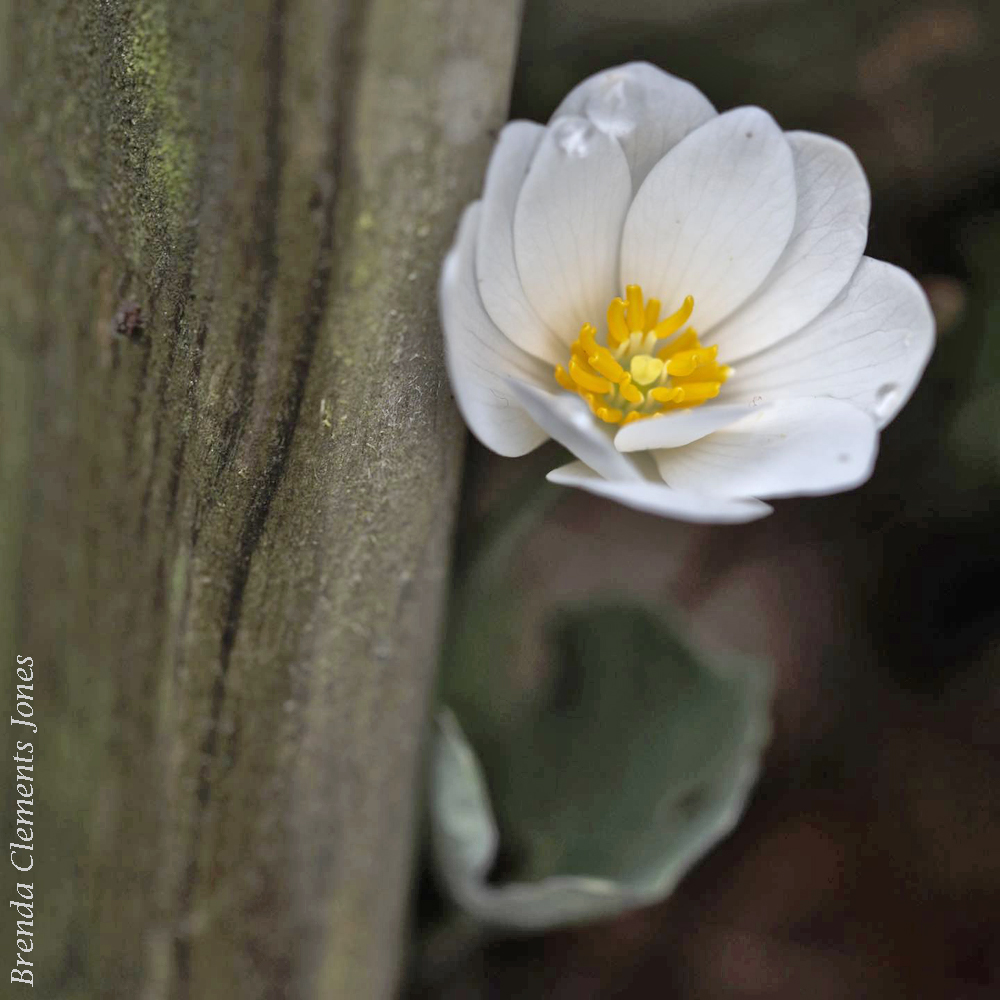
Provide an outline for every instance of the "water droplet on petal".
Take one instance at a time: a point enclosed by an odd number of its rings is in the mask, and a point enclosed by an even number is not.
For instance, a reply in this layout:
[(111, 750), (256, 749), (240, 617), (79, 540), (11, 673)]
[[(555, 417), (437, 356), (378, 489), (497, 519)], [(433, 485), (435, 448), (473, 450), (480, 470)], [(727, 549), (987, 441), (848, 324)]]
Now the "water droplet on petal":
[(558, 122), (554, 127), (554, 136), (557, 146), (568, 156), (574, 158), (584, 158), (588, 156), (592, 148), (596, 133), (592, 125), (581, 119), (566, 119)]
[(877, 417), (883, 418), (889, 415), (895, 408), (900, 396), (900, 391), (899, 386), (894, 383), (888, 383), (883, 385), (876, 391), (874, 399), (874, 410)]
[(616, 138), (621, 138), (636, 130), (636, 120), (630, 109), (636, 106), (639, 95), (631, 93), (634, 87), (624, 76), (609, 81), (607, 86), (588, 101), (586, 108), (587, 117), (603, 132)]

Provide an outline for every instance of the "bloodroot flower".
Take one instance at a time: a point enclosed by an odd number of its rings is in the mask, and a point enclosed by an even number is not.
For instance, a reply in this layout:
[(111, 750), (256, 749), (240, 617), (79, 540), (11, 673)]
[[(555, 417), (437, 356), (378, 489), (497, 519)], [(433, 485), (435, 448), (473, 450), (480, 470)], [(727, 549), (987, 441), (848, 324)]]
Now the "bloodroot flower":
[(865, 257), (870, 190), (854, 153), (837, 140), (806, 132), (784, 132), (763, 109), (743, 106), (719, 115), (698, 89), (648, 64), (634, 63), (589, 77), (568, 95), (546, 126), (520, 120), (503, 128), (489, 164), (482, 199), (467, 208), (443, 270), (439, 294), (449, 372), (459, 407), (476, 438), (502, 456), (523, 455), (553, 437), (579, 459), (551, 472), (548, 479), (618, 500), (634, 508), (691, 521), (748, 522), (772, 511), (760, 498), (829, 493), (854, 488), (871, 476), (880, 429), (890, 422), (913, 391), (933, 347), (933, 320), (926, 298), (911, 276), (893, 265)]

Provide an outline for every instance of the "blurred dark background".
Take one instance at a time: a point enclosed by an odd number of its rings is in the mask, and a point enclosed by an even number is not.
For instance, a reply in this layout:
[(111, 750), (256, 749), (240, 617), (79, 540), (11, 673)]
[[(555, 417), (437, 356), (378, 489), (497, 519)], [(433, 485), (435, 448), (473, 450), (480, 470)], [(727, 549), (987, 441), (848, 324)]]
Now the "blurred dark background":
[[(695, 83), (722, 110), (741, 104), (763, 105), (785, 129), (809, 129), (836, 136), (855, 148), (872, 182), (873, 208), (868, 254), (904, 265), (922, 281), (938, 317), (939, 341), (930, 369), (910, 404), (884, 434), (876, 476), (859, 491), (831, 498), (778, 502), (772, 517), (748, 526), (703, 528), (662, 521), (571, 490), (558, 497), (510, 567), (510, 587), (520, 589), (538, 622), (563, 601), (588, 597), (595, 574), (620, 593), (672, 606), (702, 643), (767, 657), (776, 669), (775, 730), (763, 774), (742, 824), (695, 869), (667, 902), (620, 919), (538, 937), (491, 941), (440, 964), (417, 946), (410, 994), (451, 998), (757, 998), (761, 1000), (926, 998), (984, 1000), (1000, 996), (1000, 625), (995, 586), (1000, 568), (1000, 536), (992, 509), (1000, 493), (1000, 55), (1000, 4), (813, 0), (528, 0), (510, 116), (544, 121), (570, 87), (592, 71), (643, 58)], [(547, 451), (516, 461), (497, 458), (471, 444), (459, 558), (519, 489), (556, 463)], [(441, 914), (441, 905), (426, 875), (422, 882), (418, 935)], [(525, 641), (523, 662), (511, 662), (511, 671), (532, 670), (532, 643)]]

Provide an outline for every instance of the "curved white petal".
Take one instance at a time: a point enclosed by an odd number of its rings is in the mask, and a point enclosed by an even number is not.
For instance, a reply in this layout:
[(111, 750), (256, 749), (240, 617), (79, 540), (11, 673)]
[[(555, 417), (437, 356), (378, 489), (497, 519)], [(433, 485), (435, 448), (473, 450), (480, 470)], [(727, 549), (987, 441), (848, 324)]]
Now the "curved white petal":
[(639, 482), (608, 481), (582, 462), (573, 462), (551, 471), (546, 478), (553, 483), (580, 488), (592, 493), (621, 503), (636, 510), (694, 523), (743, 523), (759, 519), (771, 513), (772, 507), (756, 499), (705, 495), (691, 491), (674, 489), (665, 485), (644, 480)]
[(513, 225), (515, 207), (530, 164), (545, 131), (544, 127), (532, 122), (519, 121), (509, 123), (500, 132), (486, 175), (475, 256), (480, 295), (487, 312), (500, 330), (516, 345), (554, 365), (565, 361), (566, 350), (533, 310), (522, 287), (515, 263)]
[(622, 225), (631, 195), (628, 165), (616, 139), (605, 134), (582, 117), (561, 117), (547, 128), (521, 190), (514, 216), (514, 244), (517, 267), (525, 292), (536, 313), (566, 345), (574, 341), (583, 323), (601, 323), (610, 300), (620, 292), (618, 288), (618, 254)]
[(845, 144), (828, 137), (805, 132), (790, 132), (786, 134), (795, 162), (798, 202), (794, 230), (784, 251), (758, 292), (712, 331), (711, 338), (727, 362), (734, 362), (774, 344), (805, 326), (829, 305), (848, 282), (862, 256), (867, 237), (871, 197), (867, 180), (855, 155)]
[(868, 480), (873, 469), (878, 445), (878, 432), (874, 422), (866, 413), (851, 404), (828, 398), (785, 399), (746, 417), (734, 425), (681, 448), (653, 451), (653, 455), (664, 481), (680, 490), (698, 490), (716, 494), (772, 498), (801, 495), (821, 495), (851, 489)]
[(660, 448), (674, 448), (686, 445), (734, 423), (752, 413), (754, 409), (751, 403), (727, 404), (710, 404), (672, 412), (634, 422), (621, 428), (615, 438), (615, 447), (622, 452), (630, 452)]
[(439, 289), (440, 310), (444, 332), (446, 361), (455, 398), (469, 428), (485, 446), (502, 455), (515, 456), (527, 453), (546, 440), (547, 435), (528, 415), (510, 390), (508, 377), (512, 375), (541, 386), (552, 377), (545, 365), (510, 342), (492, 323), (479, 298), (474, 270), (474, 255), (480, 205), (477, 201), (468, 207), (462, 217), (455, 243), (445, 259)]
[(728, 315), (759, 287), (787, 245), (794, 224), (796, 208), (796, 181), (791, 150), (780, 128), (765, 111), (748, 106), (715, 117), (688, 135), (653, 168), (635, 197), (627, 215), (621, 244), (621, 284), (640, 284), (645, 294), (660, 299), (668, 310), (676, 309), (689, 293), (696, 301), (691, 325), (704, 332)]
[(828, 396), (849, 401), (868, 412), (881, 429), (892, 420), (911, 395), (929, 359), (934, 343), (934, 320), (927, 298), (911, 275), (892, 264), (864, 257), (847, 287), (831, 306), (801, 331), (742, 363), (724, 388), (727, 401), (766, 401), (801, 396)]
[(646, 62), (633, 62), (598, 73), (586, 79), (571, 91), (553, 114), (552, 119), (568, 115), (584, 116), (601, 130), (618, 139), (626, 156), (631, 172), (633, 191), (637, 191), (653, 166), (688, 133), (716, 115), (714, 107), (696, 87)]
[(640, 481), (644, 478), (632, 460), (616, 451), (609, 433), (605, 432), (582, 399), (569, 393), (555, 394), (511, 378), (510, 387), (529, 414), (549, 435), (606, 478), (629, 481)]

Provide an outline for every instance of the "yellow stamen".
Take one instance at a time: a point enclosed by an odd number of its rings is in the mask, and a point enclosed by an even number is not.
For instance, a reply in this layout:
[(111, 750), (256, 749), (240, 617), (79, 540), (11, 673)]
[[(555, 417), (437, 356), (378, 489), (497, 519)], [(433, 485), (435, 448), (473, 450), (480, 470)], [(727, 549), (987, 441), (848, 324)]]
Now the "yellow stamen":
[(657, 357), (665, 361), (680, 351), (687, 350), (695, 347), (698, 343), (698, 339), (696, 331), (689, 328), (680, 334), (664, 347), (657, 352)]
[[(702, 345), (695, 330), (686, 326), (695, 304), (689, 295), (675, 312), (660, 321), (661, 302), (653, 298), (645, 302), (639, 285), (626, 287), (626, 298), (614, 298), (607, 309), (606, 345), (598, 341), (599, 331), (591, 324), (584, 324), (570, 349), (568, 367), (556, 366), (553, 374), (560, 388), (581, 395), (597, 418), (608, 424), (622, 425), (669, 411), (692, 407), (717, 396), (732, 370), (716, 362), (717, 347)], [(657, 342), (669, 338), (669, 342), (658, 348)]]
[(716, 397), (719, 393), (721, 386), (720, 382), (705, 382), (701, 383), (692, 383), (679, 387), (674, 391), (679, 395), (674, 398), (678, 403), (691, 403), (702, 402), (708, 399)]
[(644, 330), (649, 331), (655, 327), (658, 321), (661, 308), (661, 302), (655, 298), (651, 298), (646, 302)]
[(626, 289), (627, 303), (628, 301), (627, 318), (629, 332), (642, 332), (644, 328), (645, 313), (641, 288), (637, 285), (629, 285)]
[(606, 379), (586, 371), (578, 361), (575, 355), (570, 360), (570, 376), (579, 386), (592, 392), (602, 394), (609, 392), (612, 384)]
[(679, 397), (681, 390), (677, 388), (657, 387), (649, 390), (649, 396), (656, 401), (663, 403), (670, 403), (676, 401)]
[(625, 379), (618, 385), (618, 390), (625, 400), (633, 404), (637, 404), (643, 402), (644, 397), (640, 389), (631, 383), (631, 374), (626, 374)]
[(595, 411), (596, 415), (603, 421), (609, 423), (619, 423), (623, 421), (624, 416), (624, 412), (618, 408), (598, 407)]
[(676, 376), (672, 376), (672, 384), (677, 385), (707, 381), (725, 381), (719, 376), (720, 366), (712, 362), (697, 366), (690, 374)]
[(585, 353), (589, 354), (597, 350), (599, 346), (595, 340), (596, 330), (591, 324), (587, 323), (582, 326), (577, 342)]
[(686, 324), (693, 311), (694, 301), (692, 296), (687, 296), (678, 310), (658, 323), (654, 331), (658, 339), (663, 339), (670, 336)]
[(624, 370), (607, 348), (595, 341), (596, 329), (590, 324), (584, 324), (577, 340), (571, 346), (571, 355), (577, 359), (579, 366), (586, 375), (602, 375), (612, 382), (617, 383), (624, 377)]
[(616, 298), (610, 304), (607, 311), (608, 340), (618, 346), (628, 339), (629, 329), (625, 319), (625, 302), (620, 298)]
[(666, 367), (669, 374), (682, 376), (689, 375), (698, 367), (714, 360), (717, 353), (717, 347), (713, 347), (679, 352), (673, 355), (666, 363)]
[(591, 367), (612, 382), (618, 383), (625, 374), (623, 368), (605, 348), (601, 348), (587, 359)]
[(578, 388), (576, 384), (565, 370), (562, 365), (557, 365), (554, 372), (555, 377), (560, 386), (570, 392), (576, 392)]

